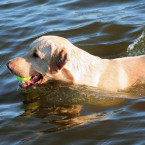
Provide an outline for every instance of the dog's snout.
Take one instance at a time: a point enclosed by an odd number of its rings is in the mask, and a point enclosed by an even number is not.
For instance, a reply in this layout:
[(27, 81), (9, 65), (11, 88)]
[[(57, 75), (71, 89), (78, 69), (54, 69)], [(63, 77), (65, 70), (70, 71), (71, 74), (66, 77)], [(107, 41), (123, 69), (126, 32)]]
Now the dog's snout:
[(12, 62), (10, 61), (6, 64), (8, 68), (8, 69), (12, 71)]

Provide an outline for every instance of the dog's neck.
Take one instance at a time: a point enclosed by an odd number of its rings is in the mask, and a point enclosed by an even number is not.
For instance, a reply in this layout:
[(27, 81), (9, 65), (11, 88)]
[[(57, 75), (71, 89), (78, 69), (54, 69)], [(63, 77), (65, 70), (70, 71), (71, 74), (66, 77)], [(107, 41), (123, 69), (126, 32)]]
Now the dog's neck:
[[(87, 52), (80, 49), (77, 49), (77, 52), (73, 52), (72, 54), (74, 54), (69, 58), (71, 58), (66, 65), (64, 70), (61, 70), (65, 72), (65, 74), (68, 74), (68, 78), (70, 78), (72, 82), (79, 84), (83, 84), (93, 86), (97, 86), (101, 73), (102, 72), (104, 71), (107, 65), (107, 61), (106, 59), (102, 59), (99, 57), (94, 56), (88, 53)], [(96, 67), (98, 70), (98, 72), (96, 72)], [(94, 72), (94, 74), (91, 73)], [(93, 80), (96, 79), (96, 81)], [(84, 63), (85, 62), (87, 63)], [(97, 77), (94, 77), (95, 76)]]

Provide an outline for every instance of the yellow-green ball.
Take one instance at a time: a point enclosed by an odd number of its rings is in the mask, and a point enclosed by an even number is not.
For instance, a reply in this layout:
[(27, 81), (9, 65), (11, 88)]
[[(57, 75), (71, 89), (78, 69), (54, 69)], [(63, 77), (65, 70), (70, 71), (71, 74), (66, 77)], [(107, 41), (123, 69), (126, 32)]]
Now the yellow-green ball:
[(28, 78), (24, 78), (17, 76), (16, 76), (18, 80), (22, 82), (22, 81), (25, 82), (29, 81), (31, 78), (31, 76), (27, 77)]

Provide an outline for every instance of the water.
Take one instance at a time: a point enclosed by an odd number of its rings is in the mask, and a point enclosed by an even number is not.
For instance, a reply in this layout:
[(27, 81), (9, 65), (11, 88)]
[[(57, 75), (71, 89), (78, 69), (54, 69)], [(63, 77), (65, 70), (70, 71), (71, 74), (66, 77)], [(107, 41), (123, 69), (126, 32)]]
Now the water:
[(27, 51), (30, 43), (38, 37), (44, 35), (58, 35), (67, 38), (77, 46), (87, 51), (92, 54), (105, 58), (111, 58), (144, 54), (145, 48), (144, 22), (145, 22), (145, 0), (101, 0), (103, 1), (95, 0), (72, 0), (68, 1), (62, 0), (57, 1), (47, 0), (43, 1), (37, 0), (1, 0), (0, 5), (0, 81), (0, 144), (5, 145), (31, 144), (34, 145), (44, 144), (63, 145), (90, 145), (101, 144), (105, 145), (112, 144), (145, 144), (144, 135), (145, 137), (145, 91), (144, 87), (135, 88), (128, 92), (112, 94), (91, 88), (76, 86), (71, 86), (58, 82), (51, 82), (33, 89), (23, 90), (18, 90), (18, 80), (8, 70), (5, 65), (8, 60), (21, 55)]

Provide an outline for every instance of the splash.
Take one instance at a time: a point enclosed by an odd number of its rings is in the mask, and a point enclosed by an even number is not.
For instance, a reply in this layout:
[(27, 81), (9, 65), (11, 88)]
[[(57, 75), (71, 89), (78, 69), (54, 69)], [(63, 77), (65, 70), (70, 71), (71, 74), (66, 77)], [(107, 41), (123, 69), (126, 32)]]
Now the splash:
[(144, 30), (140, 37), (136, 39), (133, 43), (128, 46), (127, 52), (128, 56), (136, 56), (145, 54), (145, 32)]

